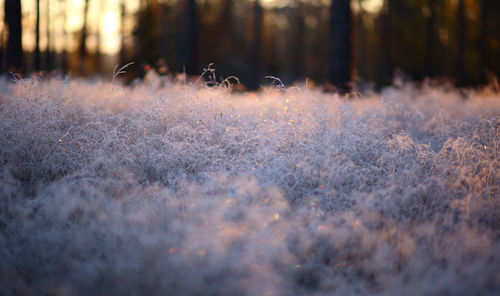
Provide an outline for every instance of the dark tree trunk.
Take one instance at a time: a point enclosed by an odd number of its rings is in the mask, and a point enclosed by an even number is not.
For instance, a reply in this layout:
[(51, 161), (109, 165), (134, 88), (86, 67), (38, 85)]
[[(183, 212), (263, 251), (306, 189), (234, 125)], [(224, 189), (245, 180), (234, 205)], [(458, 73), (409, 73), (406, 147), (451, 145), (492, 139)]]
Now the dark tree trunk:
[(258, 0), (255, 0), (253, 9), (254, 11), (253, 34), (253, 41), (251, 49), (250, 66), (250, 75), (248, 83), (248, 88), (251, 90), (255, 90), (259, 88), (259, 79), (261, 67), (261, 58), (262, 36), (262, 17), (263, 13), (262, 8)]
[(486, 73), (487, 69), (486, 61), (487, 51), (487, 47), (486, 43), (488, 36), (488, 0), (481, 0), (480, 5), (480, 22), (479, 45), (479, 79), (480, 83), (486, 83), (487, 81)]
[(7, 68), (10, 72), (10, 70), (21, 70), (22, 66), (22, 37), (21, 14), (21, 0), (5, 0), (5, 22), (8, 30), (7, 53)]
[(424, 75), (428, 77), (432, 77), (434, 73), (433, 74), (432, 68), (433, 62), (434, 40), (434, 33), (435, 11), (435, 0), (428, 0), (429, 15), (428, 16), (426, 26), (426, 38), (425, 45), (424, 68)]
[(63, 74), (67, 74), (68, 70), (67, 53), (67, 43), (66, 45), (67, 35), (66, 25), (67, 19), (67, 1), (65, 0), (60, 0), (61, 2), (61, 7), (63, 7), (63, 24), (64, 22), (63, 29), (63, 45), (61, 57), (61, 70)]
[(48, 71), (52, 70), (51, 51), (51, 46), (50, 37), (51, 39), (50, 32), (50, 1), (46, 1), (46, 15), (47, 19), (46, 24), (46, 36), (47, 40), (46, 47), (45, 55), (46, 61), (45, 69)]
[(364, 12), (361, 4), (363, 0), (358, 0), (358, 5), (360, 9), (357, 16), (357, 32), (356, 36), (357, 41), (356, 48), (357, 49), (355, 61), (356, 61), (356, 73), (361, 79), (365, 79), (366, 73), (366, 64), (365, 59), (366, 61), (365, 36), (366, 34), (364, 26), (363, 18)]
[[(101, 73), (102, 67), (102, 55), (101, 48), (102, 38), (102, 34), (100, 26), (98, 27), (97, 36), (97, 44), (95, 54), (95, 59), (96, 69), (97, 73)], [(104, 2), (105, 1), (99, 1), (99, 5), (98, 20), (101, 20), (103, 11), (105, 11)]]
[(348, 91), (350, 88), (351, 74), (351, 9), (349, 0), (332, 0), (330, 8), (330, 35), (328, 71), (329, 75), (329, 80), (335, 88), (342, 92)]
[(392, 41), (393, 37), (392, 26), (392, 20), (394, 12), (393, 0), (385, 0), (384, 3), (381, 16), (381, 27), (380, 50), (380, 63), (379, 86), (384, 86), (392, 83), (393, 75), (393, 64), (391, 56), (392, 52)]
[(81, 75), (85, 74), (85, 68), (87, 52), (86, 51), (87, 28), (87, 26), (88, 4), (89, 0), (85, 0), (84, 10), (83, 21), (83, 25), (81, 34), (80, 51), (80, 61), (79, 70)]
[(198, 54), (197, 50), (198, 44), (198, 30), (197, 7), (196, 0), (186, 0), (185, 5), (185, 32), (184, 37), (185, 39), (183, 49), (183, 64), (184, 64), (186, 73), (192, 75), (198, 74)]
[[(152, 21), (152, 17), (148, 16), (150, 9), (150, 2), (148, 1), (141, 2), (139, 17), (139, 21), (135, 32), (136, 36), (135, 45), (135, 61), (137, 65), (137, 77), (144, 78), (145, 74), (146, 61), (145, 54), (145, 47), (147, 31), (147, 25)], [(145, 21), (147, 16), (147, 22)]]
[(224, 32), (223, 34), (219, 34), (218, 42), (219, 46), (218, 50), (216, 51), (217, 55), (216, 68), (221, 70), (223, 75), (233, 74), (233, 65), (234, 61), (233, 56), (233, 49), (235, 46), (235, 41), (233, 28), (234, 24), (233, 23), (232, 13), (233, 5), (233, 0), (223, 0), (223, 7), (221, 12), (219, 16), (218, 27), (218, 32)]
[(297, 7), (295, 10), (295, 27), (296, 29), (293, 40), (293, 43), (291, 47), (292, 52), (293, 74), (293, 79), (296, 80), (302, 79), (305, 73), (305, 32), (304, 9), (302, 3), (297, 3)]
[(465, 9), (464, 0), (459, 0), (458, 5), (458, 12), (457, 33), (458, 49), (456, 77), (458, 87), (464, 87), (466, 82), (465, 79), (465, 29), (466, 31)]
[(159, 51), (160, 60), (157, 65), (161, 67), (166, 67), (167, 65), (166, 61), (172, 53), (169, 49), (169, 40), (171, 36), (169, 33), (169, 25), (168, 18), (170, 11), (169, 7), (166, 5), (161, 5), (161, 15), (159, 19), (159, 24), (160, 28), (159, 32), (160, 38), (160, 53)]
[(125, 0), (121, 0), (120, 4), (121, 14), (121, 44), (119, 60), (121, 65), (125, 65), (126, 63), (125, 41), (125, 25), (126, 9)]
[(0, 74), (3, 74), (4, 72), (4, 66), (5, 68), (4, 62), (5, 64), (4, 57), (4, 36), (4, 27), (2, 27), (2, 29), (0, 31)]
[(41, 62), (40, 41), (40, 0), (36, 0), (36, 17), (35, 38), (35, 42), (34, 63), (34, 67), (35, 71), (40, 71), (41, 69)]

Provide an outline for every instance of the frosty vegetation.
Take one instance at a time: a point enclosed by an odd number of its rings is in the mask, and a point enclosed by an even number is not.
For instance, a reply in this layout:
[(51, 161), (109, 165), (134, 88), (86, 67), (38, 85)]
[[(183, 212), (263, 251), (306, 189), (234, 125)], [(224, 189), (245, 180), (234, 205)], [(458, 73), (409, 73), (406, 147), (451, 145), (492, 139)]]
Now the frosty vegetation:
[(0, 82), (0, 295), (300, 295), (355, 294), (406, 295), (498, 295), (500, 288), (500, 97), (495, 87), (461, 92), (449, 86), (417, 86), (402, 82), (377, 94), (343, 97), (304, 88), (269, 87), (258, 93), (232, 93), (226, 84), (218, 87), (195, 86), (150, 75), (144, 83), (129, 87), (102, 81), (21, 80)]

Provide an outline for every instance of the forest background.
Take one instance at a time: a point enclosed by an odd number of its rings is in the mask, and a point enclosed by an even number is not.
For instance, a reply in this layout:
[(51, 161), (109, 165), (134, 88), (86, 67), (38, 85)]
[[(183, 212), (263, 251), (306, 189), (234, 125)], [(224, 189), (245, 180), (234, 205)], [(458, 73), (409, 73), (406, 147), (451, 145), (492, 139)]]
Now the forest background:
[[(258, 0), (254, 1), (232, 0), (75, 0), (0, 0), (2, 25), (0, 23), (0, 72), (5, 73), (15, 70), (21, 73), (61, 73), (76, 76), (110, 76), (116, 64), (135, 63), (128, 71), (128, 80), (143, 76), (148, 69), (154, 68), (161, 74), (186, 73), (199, 76), (210, 63), (215, 63), (218, 77), (236, 76), (248, 89), (255, 89), (264, 82), (266, 76), (276, 76), (286, 83), (308, 79), (309, 83), (330, 84), (335, 86), (356, 85), (358, 89), (381, 87), (391, 83), (396, 72), (416, 81), (432, 78), (449, 81), (459, 86), (474, 86), (485, 83), (500, 73), (500, 59), (496, 59), (500, 48), (500, 2), (492, 0), (355, 0), (351, 1), (303, 0)], [(340, 62), (343, 74), (335, 75), (335, 62)]]

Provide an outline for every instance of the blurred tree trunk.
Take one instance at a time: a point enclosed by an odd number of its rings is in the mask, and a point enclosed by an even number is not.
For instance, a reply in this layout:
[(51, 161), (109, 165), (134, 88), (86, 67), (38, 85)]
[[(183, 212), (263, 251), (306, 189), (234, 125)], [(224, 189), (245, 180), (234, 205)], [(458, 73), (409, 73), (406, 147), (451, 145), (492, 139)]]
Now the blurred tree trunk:
[(380, 67), (379, 82), (379, 86), (384, 86), (392, 83), (393, 75), (393, 64), (391, 56), (392, 52), (392, 28), (394, 9), (393, 0), (384, 0), (384, 2), (381, 14), (381, 27), (380, 50)]
[(64, 75), (67, 74), (68, 70), (67, 53), (67, 46), (66, 42), (67, 38), (67, 32), (66, 28), (67, 18), (67, 1), (65, 0), (60, 0), (60, 6), (63, 7), (63, 42), (61, 58), (61, 70)]
[(253, 8), (254, 17), (253, 26), (253, 41), (251, 49), (250, 64), (250, 76), (248, 82), (248, 88), (251, 90), (255, 90), (259, 88), (259, 80), (261, 64), (261, 58), (262, 36), (262, 21), (263, 11), (261, 6), (258, 0), (255, 0)]
[(363, 79), (366, 75), (366, 51), (365, 46), (366, 48), (365, 40), (366, 36), (363, 19), (364, 14), (364, 10), (362, 6), (362, 0), (357, 0), (359, 9), (357, 17), (357, 40), (356, 49), (357, 49), (355, 61), (356, 61), (356, 72), (359, 77)]
[(85, 73), (86, 56), (87, 56), (86, 48), (87, 30), (87, 19), (89, 3), (89, 0), (85, 0), (84, 10), (83, 17), (83, 24), (81, 33), (80, 52), (80, 58), (79, 71), (81, 75), (84, 75)]
[(351, 60), (352, 56), (351, 51), (351, 8), (349, 0), (332, 0), (330, 7), (330, 35), (328, 71), (330, 83), (337, 89), (342, 92), (348, 91), (350, 88), (351, 74)]
[(487, 81), (486, 73), (487, 69), (486, 61), (487, 49), (488, 27), (488, 0), (481, 0), (480, 5), (480, 21), (479, 44), (479, 83), (486, 83)]
[(120, 65), (125, 65), (126, 63), (125, 41), (125, 27), (126, 7), (125, 0), (121, 0), (120, 4), (121, 16), (121, 42), (120, 53), (119, 57)]
[(145, 60), (145, 51), (147, 35), (147, 29), (148, 25), (152, 22), (152, 17), (149, 15), (151, 2), (149, 1), (140, 1), (140, 8), (138, 16), (138, 21), (135, 32), (136, 37), (134, 41), (135, 51), (135, 61), (137, 64), (137, 77), (144, 78), (145, 74), (145, 69), (146, 65)]
[(233, 6), (233, 0), (223, 0), (223, 7), (221, 12), (219, 16), (218, 25), (218, 32), (224, 32), (223, 34), (219, 34), (218, 37), (219, 48), (216, 52), (217, 56), (216, 67), (222, 71), (223, 75), (227, 75), (233, 71), (234, 60), (233, 49), (235, 45), (232, 14)]
[(184, 13), (185, 13), (184, 37), (183, 56), (183, 61), (185, 68), (186, 73), (192, 75), (198, 74), (198, 54), (197, 50), (198, 46), (198, 30), (197, 7), (196, 0), (186, 0)]
[(5, 21), (8, 30), (7, 51), (7, 60), (6, 62), (8, 71), (15, 70), (21, 70), (22, 66), (22, 37), (21, 14), (21, 0), (6, 0), (4, 5)]
[(46, 0), (46, 39), (47, 39), (45, 56), (46, 62), (45, 68), (48, 72), (52, 69), (51, 52), (51, 47), (50, 24), (50, 1)]
[(4, 42), (5, 40), (4, 27), (3, 25), (0, 31), (0, 74), (3, 74), (5, 65), (4, 64)]
[(35, 38), (35, 42), (34, 63), (34, 67), (35, 71), (40, 71), (41, 69), (41, 63), (40, 42), (40, 0), (36, 0), (36, 17)]
[(171, 36), (169, 33), (169, 27), (170, 25), (168, 19), (170, 12), (169, 6), (165, 4), (160, 5), (161, 14), (159, 18), (159, 23), (160, 31), (159, 29), (160, 41), (160, 51), (159, 53), (160, 59), (158, 62), (159, 70), (163, 75), (163, 70), (166, 70), (168, 64), (166, 62), (170, 55), (172, 54), (169, 49), (169, 40)]
[(465, 86), (465, 33), (466, 27), (465, 29), (466, 24), (465, 15), (465, 7), (464, 0), (459, 0), (458, 4), (457, 29), (458, 52), (457, 61), (457, 68), (456, 73), (457, 87), (461, 87)]
[(425, 53), (424, 58), (424, 75), (428, 77), (432, 77), (434, 73), (433, 72), (433, 62), (434, 40), (434, 34), (435, 12), (435, 0), (428, 0), (428, 11), (429, 15), (427, 16), (426, 29)]
[(303, 78), (305, 73), (305, 27), (304, 12), (304, 8), (302, 3), (297, 1), (296, 5), (295, 14), (295, 32), (293, 40), (292, 48), (292, 62), (294, 67), (293, 70), (293, 80), (299, 80)]
[(98, 20), (97, 42), (95, 54), (95, 61), (96, 69), (97, 73), (101, 73), (102, 67), (102, 54), (101, 50), (102, 36), (101, 24), (103, 13), (105, 10), (104, 4), (105, 2), (101, 0), (99, 2), (99, 9), (97, 18)]
[(135, 61), (138, 67), (137, 76), (143, 78), (151, 65), (157, 62), (160, 55), (160, 43), (159, 26), (161, 22), (159, 20), (161, 16), (160, 6), (157, 0), (150, 0), (148, 1), (141, 2), (141, 7), (138, 16), (138, 20), (135, 34), (137, 37), (135, 41), (136, 52)]

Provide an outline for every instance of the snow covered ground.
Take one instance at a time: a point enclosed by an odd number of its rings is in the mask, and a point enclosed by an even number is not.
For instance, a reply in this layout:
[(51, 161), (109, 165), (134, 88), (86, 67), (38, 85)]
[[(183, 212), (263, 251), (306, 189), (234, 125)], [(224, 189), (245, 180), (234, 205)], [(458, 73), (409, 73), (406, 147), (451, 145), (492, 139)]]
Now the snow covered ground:
[(500, 285), (500, 93), (493, 88), (460, 92), (449, 86), (417, 87), (410, 83), (400, 83), (376, 95), (341, 97), (303, 88), (267, 88), (258, 93), (232, 93), (224, 87), (189, 86), (152, 76), (144, 83), (127, 88), (102, 81), (0, 81), (0, 295), (306, 295), (350, 295), (499, 295)]

